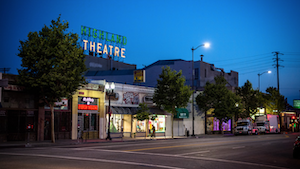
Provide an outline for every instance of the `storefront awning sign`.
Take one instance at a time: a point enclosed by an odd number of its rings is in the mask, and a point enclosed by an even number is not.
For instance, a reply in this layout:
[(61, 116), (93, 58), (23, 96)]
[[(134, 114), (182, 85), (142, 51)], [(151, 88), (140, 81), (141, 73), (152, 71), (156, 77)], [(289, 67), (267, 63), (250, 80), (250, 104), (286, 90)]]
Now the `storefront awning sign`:
[(176, 118), (189, 118), (189, 113), (187, 109), (183, 108), (177, 108), (176, 110), (177, 112), (175, 116), (173, 117)]

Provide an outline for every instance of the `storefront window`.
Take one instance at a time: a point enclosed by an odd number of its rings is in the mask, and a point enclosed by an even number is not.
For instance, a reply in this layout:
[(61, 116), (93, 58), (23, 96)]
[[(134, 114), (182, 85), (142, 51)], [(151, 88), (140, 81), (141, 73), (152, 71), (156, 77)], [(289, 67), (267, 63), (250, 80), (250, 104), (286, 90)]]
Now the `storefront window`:
[(152, 124), (155, 128), (156, 132), (165, 132), (165, 115), (156, 115), (158, 116), (154, 119), (156, 120), (149, 120), (149, 129), (152, 130)]
[[(122, 115), (120, 114), (111, 114), (110, 125), (110, 132), (121, 132), (122, 122)], [(107, 119), (108, 119), (108, 115), (107, 114)], [(108, 123), (108, 122), (107, 120), (107, 125)]]
[[(225, 131), (231, 131), (231, 119), (230, 119), (226, 122), (222, 122), (222, 130)], [(215, 131), (219, 131), (219, 120), (216, 118), (214, 118), (213, 123), (214, 124), (213, 129)]]
[(137, 126), (136, 129), (137, 127), (137, 132), (145, 132), (146, 121), (145, 120), (143, 121), (137, 121)]

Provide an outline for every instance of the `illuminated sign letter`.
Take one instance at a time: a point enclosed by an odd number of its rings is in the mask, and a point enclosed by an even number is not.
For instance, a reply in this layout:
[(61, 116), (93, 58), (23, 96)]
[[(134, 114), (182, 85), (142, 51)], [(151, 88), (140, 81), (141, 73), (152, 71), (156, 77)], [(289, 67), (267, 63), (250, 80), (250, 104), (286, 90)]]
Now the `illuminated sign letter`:
[(93, 37), (96, 38), (97, 38), (97, 30), (95, 29), (93, 29)]
[(117, 35), (117, 41), (115, 42), (120, 43), (121, 43), (121, 36)]
[(104, 39), (104, 32), (103, 31), (99, 31), (99, 39), (103, 39), (102, 40)]
[(108, 54), (107, 45), (106, 44), (104, 45), (103, 54)]
[(111, 39), (112, 42), (115, 42), (114, 34), (112, 34)]
[(97, 43), (97, 53), (101, 54), (102, 53), (101, 49), (102, 43)]
[(85, 26), (81, 26), (81, 35), (83, 35), (83, 32), (85, 36), (86, 34), (86, 27)]
[(121, 57), (124, 58), (125, 58), (124, 52), (125, 54), (125, 48), (121, 48)]
[(91, 35), (90, 33), (91, 31), (90, 32), (91, 28), (88, 28), (88, 32), (89, 30), (88, 34), (89, 38)]
[(113, 46), (111, 45), (109, 45), (110, 50), (109, 55), (112, 55), (112, 50)]
[(95, 51), (95, 42), (90, 41), (90, 51), (96, 52)]
[(119, 54), (120, 50), (119, 47), (115, 46), (114, 55), (114, 56), (118, 56), (119, 58)]
[(106, 41), (109, 42), (110, 40), (108, 38), (108, 32), (106, 32)]
[(126, 45), (127, 43), (127, 39), (124, 35), (123, 37), (123, 45)]
[(87, 50), (87, 44), (88, 40), (83, 40), (84, 45), (82, 46), (84, 46), (84, 50)]

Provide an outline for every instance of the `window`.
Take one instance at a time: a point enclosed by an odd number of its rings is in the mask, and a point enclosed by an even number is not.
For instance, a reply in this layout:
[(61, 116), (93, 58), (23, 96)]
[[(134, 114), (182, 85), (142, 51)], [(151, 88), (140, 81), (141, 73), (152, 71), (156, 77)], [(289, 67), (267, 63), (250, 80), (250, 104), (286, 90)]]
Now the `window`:
[(207, 70), (205, 68), (205, 79), (207, 76)]
[(199, 68), (195, 68), (195, 80), (199, 79)]

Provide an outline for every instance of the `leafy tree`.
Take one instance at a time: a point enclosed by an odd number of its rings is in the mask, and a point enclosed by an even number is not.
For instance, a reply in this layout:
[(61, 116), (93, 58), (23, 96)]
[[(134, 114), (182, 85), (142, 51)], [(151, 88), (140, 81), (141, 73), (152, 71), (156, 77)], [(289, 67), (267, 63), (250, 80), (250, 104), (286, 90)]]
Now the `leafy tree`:
[(159, 76), (159, 79), (157, 79), (157, 84), (154, 95), (153, 100), (153, 102), (157, 104), (158, 107), (163, 107), (163, 109), (171, 113), (172, 114), (171, 118), (172, 122), (172, 139), (173, 137), (173, 119), (175, 114), (177, 113), (176, 108), (186, 107), (192, 92), (190, 89), (190, 87), (185, 85), (185, 79), (182, 75), (182, 71), (177, 72), (174, 70), (170, 70), (172, 69), (168, 66), (166, 67), (162, 67), (162, 72)]
[(28, 39), (24, 41), (20, 41), (19, 53), (18, 56), (22, 58), (22, 69), (18, 69), (19, 75), (19, 80), (21, 84), (39, 94), (41, 100), (51, 108), (51, 138), (53, 143), (55, 142), (54, 127), (54, 103), (61, 100), (62, 97), (70, 98), (80, 85), (86, 83), (83, 73), (87, 70), (84, 61), (85, 57), (81, 48), (78, 42), (78, 35), (74, 33), (66, 33), (67, 28), (69, 28), (68, 22), (61, 22), (60, 15), (56, 21), (52, 20), (50, 27), (45, 25), (40, 32), (30, 32), (28, 35)]
[[(279, 113), (285, 109), (285, 100), (284, 96), (280, 94), (278, 89), (273, 87), (270, 87), (266, 89), (266, 95), (263, 95), (264, 101), (264, 105), (268, 114), (274, 114), (279, 115)], [(278, 111), (273, 111), (273, 110), (277, 110)]]
[(237, 116), (243, 118), (249, 117), (257, 112), (257, 108), (261, 106), (260, 92), (258, 90), (254, 90), (250, 81), (248, 79), (247, 82), (241, 87), (237, 87), (236, 89), (236, 93), (241, 99), (241, 103), (243, 107), (243, 108), (242, 112)]
[(213, 113), (213, 117), (215, 117), (220, 120), (219, 121), (220, 133), (223, 132), (222, 127), (222, 122), (225, 121), (225, 122), (239, 111), (235, 105), (240, 103), (240, 98), (237, 96), (231, 91), (226, 88), (227, 81), (226, 80), (223, 76), (218, 76), (214, 78), (215, 80), (215, 84), (207, 82), (205, 86), (205, 90), (196, 97), (196, 102), (200, 110), (206, 112), (210, 109), (212, 108), (214, 109)]
[(145, 127), (146, 133), (146, 137), (149, 133), (148, 126), (149, 117), (150, 113), (149, 114), (149, 109), (145, 103), (140, 103), (138, 108), (137, 113), (135, 118), (139, 121), (143, 121), (146, 120), (146, 129)]

